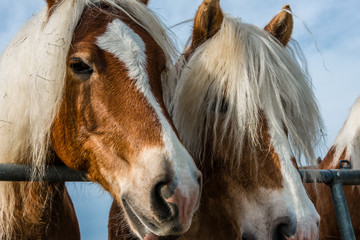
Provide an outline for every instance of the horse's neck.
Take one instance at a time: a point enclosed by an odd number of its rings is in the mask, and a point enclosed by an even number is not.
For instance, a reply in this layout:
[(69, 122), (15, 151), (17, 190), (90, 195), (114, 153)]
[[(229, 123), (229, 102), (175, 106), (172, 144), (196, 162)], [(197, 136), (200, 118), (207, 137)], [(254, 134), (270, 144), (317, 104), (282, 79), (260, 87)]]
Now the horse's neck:
[(46, 218), (50, 220), (50, 223), (43, 236), (43, 239), (48, 239), (59, 240), (63, 239), (74, 240), (80, 240), (80, 232), (77, 218), (74, 207), (66, 188), (64, 183), (56, 183), (60, 188), (54, 196), (53, 201), (53, 205), (51, 209), (47, 209)]
[[(73, 204), (71, 199), (66, 188), (65, 183), (57, 183), (53, 184), (47, 184), (50, 191), (52, 195), (49, 203), (43, 214), (43, 223), (50, 223), (46, 227), (45, 231), (43, 231), (43, 239), (62, 240), (60, 239), (79, 240), (80, 238), (80, 232), (77, 218)], [(51, 150), (50, 153), (50, 157), (47, 164), (52, 164), (59, 165), (63, 164), (62, 160), (57, 156), (55, 152)]]
[[(30, 188), (27, 197), (19, 197), (15, 199), (16, 203), (17, 209), (14, 215), (15, 217), (13, 225), (13, 229), (16, 239), (51, 239), (55, 240), (59, 239), (71, 239), (76, 240), (80, 239), (79, 227), (73, 205), (68, 194), (64, 183), (46, 184), (40, 184), (36, 182), (31, 183), (14, 183), (15, 187), (21, 191), (24, 189)], [(39, 207), (45, 204), (45, 208)], [(17, 194), (21, 196), (21, 192)], [(20, 186), (25, 184), (27, 186)]]
[(360, 112), (360, 99), (359, 97), (353, 106), (347, 119), (343, 127), (336, 138), (333, 145), (321, 164), (320, 163), (320, 168), (337, 168), (340, 160), (348, 160), (352, 163), (353, 169), (360, 169), (360, 126), (359, 122)]

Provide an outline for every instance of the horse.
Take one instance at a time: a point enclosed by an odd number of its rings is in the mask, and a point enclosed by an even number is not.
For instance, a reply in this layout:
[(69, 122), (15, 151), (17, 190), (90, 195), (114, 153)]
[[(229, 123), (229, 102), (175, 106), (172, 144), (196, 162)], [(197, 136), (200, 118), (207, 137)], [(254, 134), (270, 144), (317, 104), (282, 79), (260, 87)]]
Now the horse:
[[(283, 239), (287, 238), (304, 239), (316, 239), (318, 235), (319, 215), (307, 195), (297, 168), (302, 161), (311, 162), (314, 157), (313, 146), (321, 140), (322, 120), (311, 86), (311, 78), (296, 57), (296, 53), (288, 45), (292, 33), (293, 21), (290, 7), (286, 5), (279, 14), (273, 18), (264, 30), (222, 13), (219, 0), (204, 0), (196, 13), (190, 44), (175, 65), (173, 77), (164, 83), (164, 96), (167, 107), (183, 142), (194, 158), (203, 175), (203, 190), (199, 208), (194, 216), (192, 225), (189, 231), (178, 239), (216, 240), (221, 239)], [(118, 236), (109, 239), (134, 239), (119, 220)], [(111, 211), (110, 218), (117, 215)]]
[[(359, 154), (360, 150), (360, 130), (358, 122), (358, 119), (360, 115), (360, 98), (358, 98), (352, 107), (349, 115), (343, 126), (325, 157), (318, 166), (319, 169), (340, 169), (340, 161), (345, 159), (349, 161), (352, 169), (360, 170), (360, 158)], [(317, 184), (316, 189), (314, 184), (306, 184), (307, 190), (311, 199), (314, 203), (316, 208), (322, 219), (327, 219), (321, 222), (320, 227), (320, 234), (319, 239), (341, 239), (332, 200), (328, 186), (321, 184)], [(359, 206), (360, 198), (360, 191), (358, 186), (344, 186), (345, 197), (346, 197), (351, 219), (353, 224), (356, 239), (360, 239), (360, 227), (358, 223), (360, 222)]]
[[(163, 239), (184, 233), (190, 226), (193, 214), (199, 203), (202, 176), (195, 164), (193, 159), (180, 140), (164, 104), (162, 96), (162, 82), (168, 78), (174, 57), (175, 48), (163, 25), (147, 7), (147, 0), (47, 0), (47, 6), (31, 19), (19, 32), (1, 55), (0, 62), (0, 162), (5, 163), (32, 164), (32, 179), (46, 179), (44, 172), (46, 165), (66, 165), (74, 170), (85, 171), (90, 180), (99, 184), (124, 208), (127, 223), (139, 237), (146, 238), (160, 235)], [(0, 187), (0, 240), (19, 239), (81, 239), (75, 212), (64, 183), (49, 183), (45, 181), (1, 182)]]
[(311, 86), (310, 78), (295, 59), (293, 52), (286, 47), (291, 37), (293, 22), (290, 8), (287, 4), (278, 15), (263, 29), (242, 22), (223, 13), (218, 0), (204, 0), (198, 10), (195, 17), (191, 44), (184, 53), (184, 62), (179, 64), (179, 73), (172, 99), (171, 109), (174, 122), (185, 145), (194, 157), (204, 177), (204, 183), (200, 207), (194, 218), (192, 228), (182, 239), (282, 239), (290, 236), (299, 239), (317, 239), (319, 216), (306, 193), (297, 170), (297, 164), (302, 152), (306, 159), (314, 159), (313, 146), (318, 142), (322, 121)]

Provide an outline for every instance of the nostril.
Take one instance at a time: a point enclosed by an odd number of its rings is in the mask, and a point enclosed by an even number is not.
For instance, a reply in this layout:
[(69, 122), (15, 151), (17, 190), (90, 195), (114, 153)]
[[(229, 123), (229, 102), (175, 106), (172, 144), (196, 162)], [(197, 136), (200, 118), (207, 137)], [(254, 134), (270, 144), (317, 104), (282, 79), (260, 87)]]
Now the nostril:
[(152, 198), (151, 196), (152, 206), (152, 211), (157, 213), (159, 220), (168, 220), (168, 219), (176, 217), (178, 214), (177, 206), (175, 204), (169, 203), (165, 200), (171, 197), (173, 195), (176, 188), (176, 184), (174, 184), (169, 181), (161, 181), (155, 185), (152, 192)]
[(256, 239), (254, 235), (253, 234), (249, 232), (246, 232), (242, 234), (242, 240), (255, 240)]
[(197, 181), (201, 190), (202, 187), (202, 175), (201, 172), (197, 178)]
[(177, 186), (175, 182), (165, 181), (167, 182), (162, 182), (158, 183), (156, 187), (158, 190), (158, 192), (162, 198), (167, 199), (171, 197), (174, 193)]
[(195, 206), (195, 210), (199, 208), (197, 207), (199, 207), (201, 198), (203, 185), (202, 174), (200, 173), (197, 178), (197, 181), (199, 189), (197, 202)]
[(285, 217), (278, 219), (274, 222), (276, 223), (274, 228), (273, 230), (272, 239), (275, 240), (281, 239), (285, 239), (292, 236), (296, 233), (296, 230), (297, 224), (295, 219), (288, 217)]

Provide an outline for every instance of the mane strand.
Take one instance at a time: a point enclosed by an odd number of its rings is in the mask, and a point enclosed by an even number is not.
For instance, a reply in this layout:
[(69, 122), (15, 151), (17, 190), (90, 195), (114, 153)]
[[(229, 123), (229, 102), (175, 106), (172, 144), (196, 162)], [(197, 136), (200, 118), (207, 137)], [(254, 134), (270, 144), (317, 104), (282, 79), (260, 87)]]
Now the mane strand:
[[(360, 125), (358, 120), (360, 115), (360, 96), (355, 102), (351, 108), (350, 113), (338, 135), (334, 141), (333, 146), (335, 150), (334, 159), (333, 165), (335, 168), (338, 164), (337, 160), (351, 160), (353, 169), (360, 169)], [(344, 159), (340, 159), (340, 157), (346, 151)]]

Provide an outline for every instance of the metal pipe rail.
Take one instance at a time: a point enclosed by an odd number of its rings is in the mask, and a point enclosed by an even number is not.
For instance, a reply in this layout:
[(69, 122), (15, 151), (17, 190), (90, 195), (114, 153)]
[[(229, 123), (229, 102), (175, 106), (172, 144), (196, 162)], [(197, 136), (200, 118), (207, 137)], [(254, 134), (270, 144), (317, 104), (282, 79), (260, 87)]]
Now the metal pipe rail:
[(46, 167), (45, 174), (45, 178), (41, 179), (35, 176), (35, 178), (31, 179), (31, 173), (32, 173), (30, 165), (20, 164), (0, 164), (0, 181), (36, 181), (59, 182), (63, 182), (67, 181), (72, 182), (82, 182), (89, 181), (87, 178), (87, 173), (83, 172), (76, 171), (71, 169), (66, 166), (62, 166), (50, 165)]
[[(325, 170), (320, 170), (303, 169), (299, 170), (302, 178), (304, 182), (309, 183), (314, 183), (316, 179), (316, 183), (323, 183), (329, 185), (333, 184), (337, 181), (341, 181), (343, 185), (360, 185), (360, 170), (335, 169)], [(315, 180), (312, 176), (317, 176)]]
[[(341, 237), (344, 240), (355, 240), (355, 236), (343, 189), (343, 185), (360, 185), (360, 170), (349, 170), (344, 168), (339, 170), (335, 169), (327, 170), (319, 170), (303, 169), (299, 170), (302, 178), (305, 183), (314, 183), (314, 182), (327, 184), (329, 186), (334, 205), (336, 216), (340, 231)], [(0, 164), (0, 181), (32, 181), (64, 182), (68, 181), (73, 182), (84, 182), (89, 181), (87, 177), (87, 173), (73, 170), (65, 166), (47, 166), (45, 172), (45, 179), (35, 178), (31, 179), (31, 166), (22, 164)]]
[(340, 231), (341, 239), (346, 240), (356, 240), (346, 200), (343, 188), (343, 185), (360, 185), (360, 170), (349, 170), (344, 168), (340, 170), (335, 169), (327, 170), (300, 170), (300, 174), (304, 182), (309, 183), (314, 183), (314, 182), (327, 184), (329, 186), (334, 206), (336, 217)]

